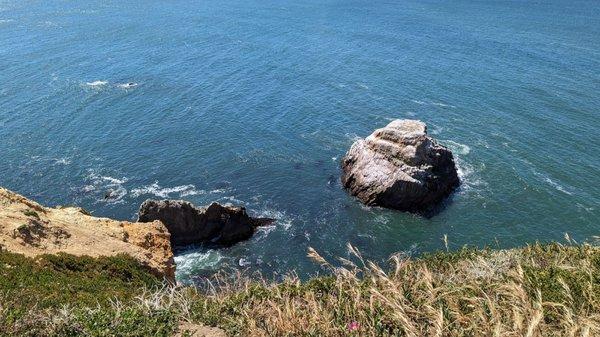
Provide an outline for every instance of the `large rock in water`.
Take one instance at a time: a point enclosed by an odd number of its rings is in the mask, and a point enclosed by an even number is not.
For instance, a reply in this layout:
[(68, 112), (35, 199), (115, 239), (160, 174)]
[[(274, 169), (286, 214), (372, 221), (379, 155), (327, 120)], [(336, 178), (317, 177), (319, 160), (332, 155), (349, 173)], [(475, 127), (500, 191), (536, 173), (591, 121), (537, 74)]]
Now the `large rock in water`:
[(213, 203), (207, 207), (196, 207), (191, 203), (180, 200), (146, 200), (140, 207), (138, 214), (138, 222), (150, 222), (156, 220), (162, 221), (167, 228), (171, 236), (171, 245), (178, 246), (211, 242), (212, 243), (228, 245), (250, 238), (258, 226), (265, 225), (272, 223), (274, 219), (249, 217), (244, 207), (224, 206), (217, 203)]
[(426, 212), (450, 194), (460, 184), (452, 153), (427, 135), (427, 129), (425, 123), (415, 120), (394, 120), (385, 127), (374, 131), (371, 135), (354, 143), (342, 161), (342, 184), (355, 196), (367, 205), (373, 205), (413, 212)]

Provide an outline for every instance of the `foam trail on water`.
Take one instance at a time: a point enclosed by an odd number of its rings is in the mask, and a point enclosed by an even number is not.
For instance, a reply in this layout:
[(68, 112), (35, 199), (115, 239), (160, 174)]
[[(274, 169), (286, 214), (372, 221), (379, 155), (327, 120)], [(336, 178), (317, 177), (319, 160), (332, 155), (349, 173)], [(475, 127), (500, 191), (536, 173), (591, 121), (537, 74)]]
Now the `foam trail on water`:
[(443, 141), (453, 153), (454, 154), (463, 155), (467, 155), (470, 153), (471, 149), (468, 145), (463, 144), (450, 140), (445, 140), (447, 141)]
[(79, 191), (86, 193), (91, 193), (102, 194), (101, 198), (96, 201), (100, 202), (115, 203), (124, 203), (123, 198), (127, 195), (128, 191), (123, 185), (127, 182), (127, 178), (116, 178), (108, 176), (103, 176), (96, 173), (92, 170), (90, 170), (87, 179), (89, 183), (82, 187)]
[(187, 279), (199, 270), (217, 270), (222, 262), (223, 258), (219, 250), (213, 249), (203, 250), (199, 249), (191, 249), (186, 252), (182, 252), (176, 255), (174, 259), (176, 266), (176, 277), (179, 279)]
[(137, 188), (131, 189), (131, 196), (136, 197), (143, 195), (153, 195), (162, 198), (169, 198), (173, 194), (178, 194), (179, 197), (182, 197), (200, 194), (204, 194), (206, 192), (202, 190), (196, 190), (195, 186), (191, 184), (165, 188), (160, 186), (157, 181), (153, 184)]
[(104, 86), (108, 84), (108, 81), (101, 80), (97, 80), (97, 81), (90, 82), (86, 82), (86, 85), (90, 87), (99, 87)]

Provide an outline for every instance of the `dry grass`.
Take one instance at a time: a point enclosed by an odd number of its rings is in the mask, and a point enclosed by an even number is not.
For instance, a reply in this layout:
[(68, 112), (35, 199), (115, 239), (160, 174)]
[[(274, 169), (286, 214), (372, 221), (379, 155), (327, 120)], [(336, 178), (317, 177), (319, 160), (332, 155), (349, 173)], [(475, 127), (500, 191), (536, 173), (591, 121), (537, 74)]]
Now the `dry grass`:
[(233, 282), (219, 282), (210, 293), (198, 294), (190, 312), (192, 318), (223, 327), (232, 335), (249, 336), (540, 336), (600, 336), (600, 253), (596, 247), (588, 246), (537, 245), (506, 251), (486, 251), (465, 249), (455, 253), (440, 253), (415, 260), (398, 255), (392, 257), (387, 269), (363, 259), (355, 247), (347, 246), (351, 259), (340, 259), (338, 267), (327, 261), (311, 248), (307, 256), (331, 272), (332, 277), (315, 279), (303, 284), (293, 277), (282, 283), (270, 284), (238, 279)]
[[(594, 336), (600, 335), (600, 249), (589, 245), (536, 244), (520, 249), (499, 251), (466, 249), (455, 252), (438, 253), (417, 259), (395, 254), (384, 268), (363, 259), (356, 247), (348, 246), (349, 257), (335, 262), (325, 260), (314, 250), (310, 249), (307, 256), (329, 271), (330, 276), (314, 278), (304, 283), (293, 276), (277, 283), (237, 276), (218, 276), (201, 288), (181, 287), (142, 292), (135, 300), (127, 303), (113, 302), (111, 312), (111, 326), (118, 326), (124, 312), (152, 315), (166, 312), (173, 321), (195, 322), (222, 328), (230, 335), (247, 336)], [(53, 320), (63, 328), (78, 316), (65, 309)]]
[[(304, 284), (293, 278), (281, 284), (259, 285), (249, 281), (245, 283), (236, 282), (239, 286), (227, 286), (204, 299), (205, 308), (217, 307), (224, 310), (225, 318), (210, 323), (221, 325), (233, 334), (248, 336), (401, 336), (592, 336), (600, 334), (599, 267), (600, 256), (597, 248), (586, 245), (578, 246), (552, 245), (535, 245), (522, 249), (506, 251), (482, 251), (466, 249), (456, 253), (441, 253), (414, 260), (398, 255), (391, 257), (389, 268), (382, 268), (364, 259), (354, 247), (347, 246), (352, 259), (340, 259), (341, 266), (336, 266), (322, 258), (315, 250), (309, 250), (309, 257), (332, 272), (333, 277), (312, 280)], [(230, 309), (228, 303), (238, 297), (239, 303)], [(200, 312), (197, 318), (207, 318)]]

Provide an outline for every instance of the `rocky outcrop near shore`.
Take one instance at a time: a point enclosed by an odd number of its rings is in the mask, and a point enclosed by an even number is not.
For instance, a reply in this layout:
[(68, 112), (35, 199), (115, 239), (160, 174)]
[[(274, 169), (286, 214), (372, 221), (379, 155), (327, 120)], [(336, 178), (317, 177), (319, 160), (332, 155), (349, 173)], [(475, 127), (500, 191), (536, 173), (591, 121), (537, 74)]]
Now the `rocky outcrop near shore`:
[(460, 184), (452, 153), (427, 135), (426, 123), (416, 120), (394, 120), (385, 127), (374, 131), (371, 135), (354, 143), (342, 161), (342, 183), (349, 193), (368, 205), (379, 206), (406, 211), (421, 213), (430, 210), (453, 191)]
[(164, 223), (171, 235), (171, 245), (176, 246), (181, 246), (193, 244), (210, 243), (225, 245), (230, 245), (243, 240), (249, 239), (253, 234), (258, 226), (267, 225), (275, 220), (267, 218), (253, 218), (248, 215), (245, 208), (218, 204), (214, 203), (206, 207), (197, 207), (189, 202), (180, 200), (146, 200), (140, 207), (138, 214), (138, 222), (149, 222), (159, 220)]
[(45, 207), (20, 195), (0, 187), (0, 248), (30, 256), (45, 254), (67, 253), (79, 256), (85, 255), (94, 257), (103, 256), (111, 256), (124, 253), (131, 256), (147, 267), (155, 274), (173, 282), (175, 278), (175, 266), (170, 241), (170, 235), (165, 226), (159, 220), (148, 223), (134, 223), (91, 216), (81, 208), (74, 207), (54, 208)]

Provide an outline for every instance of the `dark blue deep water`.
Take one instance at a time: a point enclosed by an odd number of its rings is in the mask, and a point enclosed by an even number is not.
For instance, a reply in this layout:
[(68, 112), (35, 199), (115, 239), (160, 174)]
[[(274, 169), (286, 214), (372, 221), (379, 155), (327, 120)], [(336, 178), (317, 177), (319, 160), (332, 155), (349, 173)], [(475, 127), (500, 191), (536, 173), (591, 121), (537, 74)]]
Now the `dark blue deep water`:
[[(246, 205), (252, 213), (278, 218), (277, 225), (262, 230), (251, 240), (220, 251), (200, 247), (184, 251), (177, 257), (180, 281), (227, 266), (280, 274), (295, 269), (301, 276), (318, 270), (306, 257), (307, 247), (312, 246), (327, 257), (346, 256), (345, 243), (354, 244), (369, 258), (381, 261), (396, 251), (419, 253), (443, 248), (442, 235), (447, 234), (451, 249), (465, 244), (510, 247), (535, 241), (561, 240), (566, 232), (580, 242), (600, 233), (600, 1), (455, 1), (299, 0), (51, 1), (0, 0), (0, 185), (48, 205), (77, 204), (100, 216), (134, 220), (139, 203), (148, 198), (181, 198), (200, 204), (218, 201)], [(387, 210), (363, 207), (344, 192), (339, 183), (339, 161), (356, 137), (363, 137), (397, 117), (425, 120), (432, 135), (455, 151), (463, 185), (441, 213), (430, 219)], [(110, 190), (115, 198), (103, 199)]]

